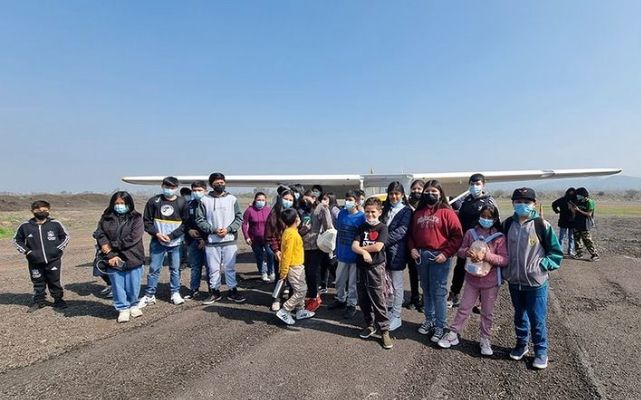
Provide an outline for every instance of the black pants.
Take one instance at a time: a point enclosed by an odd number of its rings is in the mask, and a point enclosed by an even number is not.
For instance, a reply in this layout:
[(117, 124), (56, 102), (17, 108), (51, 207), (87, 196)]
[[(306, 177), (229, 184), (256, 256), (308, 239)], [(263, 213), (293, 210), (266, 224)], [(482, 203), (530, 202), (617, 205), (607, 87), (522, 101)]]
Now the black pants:
[(422, 306), (422, 303), (420, 299), (419, 282), (418, 273), (415, 260), (411, 256), (408, 259), (408, 269), (410, 284), (410, 303), (413, 304)]
[(48, 285), (50, 295), (56, 300), (63, 298), (63, 289), (60, 282), (61, 260), (60, 259), (41, 264), (29, 263), (29, 268), (30, 276), (33, 286), (33, 302), (40, 302), (44, 301), (46, 294), (45, 290)]
[(109, 286), (111, 286), (111, 281), (109, 275), (105, 275), (107, 274), (103, 275), (100, 275), (101, 279), (103, 279), (104, 282)]
[(450, 292), (455, 295), (459, 295), (463, 286), (465, 277), (465, 267), (466, 259), (464, 258), (457, 257), (457, 259), (453, 274), (452, 282), (450, 288)]
[(318, 249), (313, 250), (305, 250), (304, 254), (305, 266), (305, 274), (307, 286), (307, 298), (316, 298), (318, 294), (318, 289), (319, 273), (322, 273), (322, 267), (324, 266), (326, 276), (329, 266), (329, 255)]
[(375, 322), (380, 331), (384, 332), (389, 330), (389, 320), (386, 306), (387, 302), (384, 294), (385, 276), (385, 264), (372, 267), (363, 267), (357, 266), (357, 283), (358, 303), (363, 313), (365, 322), (367, 326), (373, 326)]
[(328, 253), (323, 253), (326, 255), (321, 258), (320, 269), (320, 287), (327, 288), (330, 274), (335, 277), (337, 262), (336, 258), (330, 258)]

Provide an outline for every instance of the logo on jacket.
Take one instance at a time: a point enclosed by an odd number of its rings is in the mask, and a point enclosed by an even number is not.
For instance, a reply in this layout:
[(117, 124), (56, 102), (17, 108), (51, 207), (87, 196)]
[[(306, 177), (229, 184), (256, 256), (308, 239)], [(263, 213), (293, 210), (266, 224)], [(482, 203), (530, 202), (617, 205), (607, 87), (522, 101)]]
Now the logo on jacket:
[(533, 247), (537, 245), (539, 242), (538, 237), (535, 235), (530, 235), (528, 239), (529, 239), (528, 242), (529, 246)]
[(37, 269), (32, 269), (31, 271), (31, 275), (33, 279), (37, 279), (41, 277), (42, 276), (40, 271)]
[(49, 241), (53, 241), (57, 239), (56, 235), (54, 231), (48, 231), (47, 234), (47, 238)]
[(171, 205), (166, 204), (166, 205), (161, 206), (161, 214), (166, 217), (168, 217), (174, 214), (174, 207)]

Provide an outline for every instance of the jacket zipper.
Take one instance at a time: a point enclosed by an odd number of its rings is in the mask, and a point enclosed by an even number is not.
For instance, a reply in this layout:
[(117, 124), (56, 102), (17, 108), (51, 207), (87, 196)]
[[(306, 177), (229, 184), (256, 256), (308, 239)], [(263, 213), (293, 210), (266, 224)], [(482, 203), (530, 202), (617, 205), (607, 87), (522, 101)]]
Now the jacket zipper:
[(42, 237), (42, 229), (41, 231), (42, 225), (38, 225), (39, 231), (39, 236), (42, 249), (43, 255), (45, 262), (46, 263), (48, 263), (47, 256), (46, 258), (46, 253), (43, 240)]

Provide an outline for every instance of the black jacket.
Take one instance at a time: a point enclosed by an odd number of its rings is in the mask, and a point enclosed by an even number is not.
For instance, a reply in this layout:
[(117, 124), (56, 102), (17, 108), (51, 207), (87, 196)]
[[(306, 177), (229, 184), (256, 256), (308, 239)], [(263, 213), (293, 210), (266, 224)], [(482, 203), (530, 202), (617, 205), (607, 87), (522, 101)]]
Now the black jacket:
[(64, 226), (58, 221), (48, 217), (43, 224), (38, 224), (34, 217), (26, 222), (19, 226), (13, 241), (19, 252), (26, 255), (28, 262), (34, 264), (46, 264), (52, 261), (58, 260), (62, 257), (64, 248), (68, 245), (70, 237)]
[[(143, 265), (145, 258), (143, 242), (144, 228), (142, 215), (135, 211), (121, 216), (114, 213), (109, 213), (102, 216), (93, 235), (97, 242), (99, 247), (105, 244), (109, 244), (112, 249), (107, 255), (108, 260), (117, 256), (127, 263), (124, 268), (125, 271)], [(118, 230), (121, 226), (120, 235), (118, 235)]]
[(559, 214), (558, 226), (561, 228), (574, 228), (575, 224), (575, 217), (571, 210), (569, 209), (568, 204), (568, 198), (562, 197), (552, 202), (552, 208), (555, 213)]

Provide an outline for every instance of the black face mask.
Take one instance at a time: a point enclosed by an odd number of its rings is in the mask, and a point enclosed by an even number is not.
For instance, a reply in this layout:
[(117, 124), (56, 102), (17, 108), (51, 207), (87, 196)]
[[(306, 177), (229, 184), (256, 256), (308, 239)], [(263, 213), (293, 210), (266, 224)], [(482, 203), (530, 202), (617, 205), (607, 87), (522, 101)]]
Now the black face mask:
[(218, 194), (222, 194), (225, 190), (225, 186), (224, 184), (222, 185), (214, 185), (213, 188), (214, 192), (216, 192)]
[(437, 195), (429, 193), (423, 193), (422, 195), (422, 199), (429, 205), (435, 205), (439, 200), (439, 195)]
[(35, 211), (34, 216), (37, 220), (44, 220), (49, 216), (49, 212), (36, 212)]
[(410, 195), (410, 199), (414, 201), (419, 201), (421, 199), (422, 193), (418, 192), (412, 192)]

